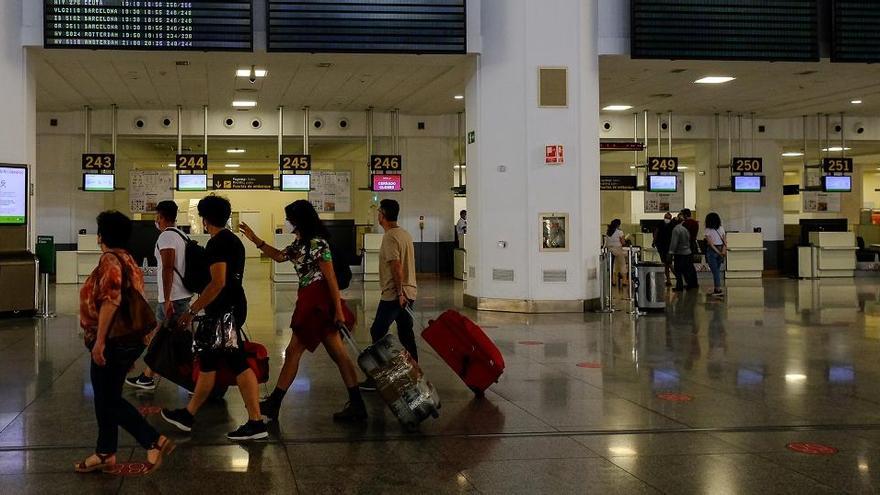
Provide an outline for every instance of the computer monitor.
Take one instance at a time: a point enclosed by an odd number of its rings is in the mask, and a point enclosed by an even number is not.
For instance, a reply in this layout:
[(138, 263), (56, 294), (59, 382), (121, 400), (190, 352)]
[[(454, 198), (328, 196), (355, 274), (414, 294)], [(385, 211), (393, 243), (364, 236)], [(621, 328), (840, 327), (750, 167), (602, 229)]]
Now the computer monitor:
[(761, 192), (762, 188), (762, 180), (761, 176), (732, 176), (732, 190), (735, 192)]
[(648, 191), (651, 192), (668, 193), (677, 192), (677, 187), (678, 177), (673, 175), (648, 175)]
[(310, 174), (283, 174), (281, 177), (281, 190), (288, 192), (306, 192), (310, 191)]
[(27, 196), (28, 188), (27, 167), (5, 166), (0, 166), (0, 226), (19, 226), (27, 224)]
[(177, 174), (177, 191), (207, 191), (207, 174)]
[(111, 192), (115, 190), (115, 174), (107, 174), (87, 173), (83, 175), (83, 190), (90, 192)]
[(392, 175), (378, 174), (372, 176), (372, 191), (377, 192), (398, 192), (402, 191), (402, 175)]
[(822, 188), (824, 192), (852, 192), (852, 176), (822, 176)]

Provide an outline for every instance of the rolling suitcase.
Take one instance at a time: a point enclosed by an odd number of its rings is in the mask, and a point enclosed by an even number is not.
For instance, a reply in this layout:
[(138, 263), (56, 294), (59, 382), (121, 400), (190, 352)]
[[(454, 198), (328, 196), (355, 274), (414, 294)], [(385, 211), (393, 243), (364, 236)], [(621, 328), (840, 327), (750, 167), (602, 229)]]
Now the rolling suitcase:
[(440, 399), (435, 387), (425, 378), (421, 369), (408, 352), (404, 349), (395, 335), (390, 333), (374, 344), (361, 351), (347, 330), (344, 326), (339, 329), (357, 357), (358, 365), (366, 375), (377, 382), (377, 391), (401, 424), (411, 431), (416, 429), (420, 423), (429, 417), (439, 418)]
[(503, 356), (497, 347), (478, 325), (454, 310), (448, 310), (429, 323), (422, 333), (422, 337), (457, 374), (476, 395), (482, 395), (487, 388), (498, 381), (505, 367)]

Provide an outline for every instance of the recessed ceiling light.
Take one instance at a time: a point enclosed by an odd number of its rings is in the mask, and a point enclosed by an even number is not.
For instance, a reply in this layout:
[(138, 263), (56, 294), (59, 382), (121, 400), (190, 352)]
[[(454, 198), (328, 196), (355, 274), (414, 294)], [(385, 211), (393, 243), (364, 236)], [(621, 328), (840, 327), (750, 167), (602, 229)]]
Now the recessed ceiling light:
[(168, 162), (167, 167), (172, 168), (176, 168), (176, 164), (174, 163), (169, 163)]
[[(247, 77), (251, 76), (251, 69), (237, 69), (236, 74), (237, 77)], [(254, 69), (254, 76), (258, 78), (266, 77), (267, 73), (267, 69)]]
[(227, 153), (238, 153), (238, 154), (247, 152), (246, 151), (246, 150), (242, 148), (230, 148), (232, 149), (227, 149)]
[(729, 82), (736, 79), (734, 77), (726, 76), (709, 76), (693, 81), (698, 84), (721, 84)]
[(856, 105), (862, 104), (862, 100), (858, 99), (854, 99), (856, 100), (851, 100), (851, 102), (849, 103)]
[(687, 166), (679, 166), (678, 169), (681, 170), (687, 170), (690, 168)]
[(804, 155), (804, 153), (802, 152), (793, 151), (791, 152), (786, 152), (782, 153), (783, 158), (784, 157), (800, 157)]
[(227, 163), (229, 164), (225, 164), (225, 168), (239, 168), (240, 166), (240, 164), (232, 163)]
[(824, 148), (821, 150), (824, 152), (836, 152), (847, 151), (852, 150), (850, 149), (852, 148), (848, 147), (832, 146), (834, 147)]
[(237, 100), (232, 102), (232, 106), (234, 107), (243, 108), (251, 108), (256, 107), (257, 103), (256, 101), (248, 100)]
[(602, 109), (605, 111), (623, 111), (631, 109), (633, 107), (630, 105), (609, 105), (605, 107)]
[(464, 95), (456, 95), (455, 94), (454, 99), (459, 100), (463, 100), (465, 98)]

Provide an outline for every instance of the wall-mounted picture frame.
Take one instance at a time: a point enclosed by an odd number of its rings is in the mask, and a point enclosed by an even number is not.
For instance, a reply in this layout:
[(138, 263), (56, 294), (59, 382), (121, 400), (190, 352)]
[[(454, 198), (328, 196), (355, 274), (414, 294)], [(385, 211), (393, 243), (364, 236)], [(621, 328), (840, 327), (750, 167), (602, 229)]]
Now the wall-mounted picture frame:
[(569, 237), (569, 215), (566, 213), (554, 213), (542, 213), (539, 215), (541, 236), (540, 251), (545, 252), (567, 252), (569, 249), (570, 238)]

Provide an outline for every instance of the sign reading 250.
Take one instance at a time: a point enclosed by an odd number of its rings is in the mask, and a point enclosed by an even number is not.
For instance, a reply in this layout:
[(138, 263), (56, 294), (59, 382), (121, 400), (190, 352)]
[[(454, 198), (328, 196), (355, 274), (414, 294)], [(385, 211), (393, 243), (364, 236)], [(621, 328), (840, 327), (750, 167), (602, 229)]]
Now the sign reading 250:
[(110, 171), (115, 170), (115, 155), (110, 153), (105, 154), (82, 154), (82, 170), (97, 171)]
[(186, 155), (178, 154), (176, 158), (176, 169), (179, 170), (202, 171), (207, 170), (208, 166), (208, 158), (206, 154), (188, 154)]

